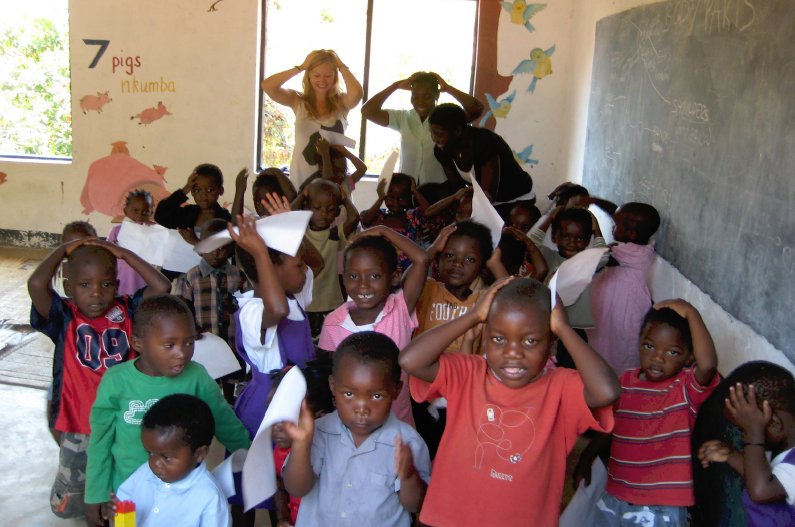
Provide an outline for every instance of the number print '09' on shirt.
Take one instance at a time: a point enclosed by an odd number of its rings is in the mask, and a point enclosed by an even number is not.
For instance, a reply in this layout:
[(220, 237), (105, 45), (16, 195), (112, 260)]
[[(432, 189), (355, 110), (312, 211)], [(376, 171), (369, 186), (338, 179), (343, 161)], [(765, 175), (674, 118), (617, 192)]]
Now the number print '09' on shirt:
[(132, 332), (132, 317), (142, 298), (142, 290), (133, 297), (117, 297), (114, 304), (102, 317), (90, 318), (81, 313), (71, 301), (55, 296), (46, 320), (33, 307), (31, 311), (31, 326), (47, 335), (54, 342), (52, 418), (50, 425), (60, 431), (86, 434), (90, 433), (88, 418), (101, 377), (108, 368), (135, 357), (135, 352), (130, 345), (130, 336)]

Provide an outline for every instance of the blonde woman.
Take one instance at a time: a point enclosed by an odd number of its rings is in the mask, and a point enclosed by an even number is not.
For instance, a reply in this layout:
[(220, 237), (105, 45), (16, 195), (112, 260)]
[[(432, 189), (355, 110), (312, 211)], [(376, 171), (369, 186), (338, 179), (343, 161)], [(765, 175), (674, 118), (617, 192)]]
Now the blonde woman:
[[(343, 133), (347, 125), (347, 113), (359, 103), (363, 94), (362, 86), (333, 50), (315, 50), (308, 54), (302, 63), (284, 71), (273, 74), (262, 81), (261, 88), (275, 102), (292, 108), (295, 114), (295, 144), (290, 167), (290, 177), (296, 187), (318, 170), (316, 142), (320, 137), (319, 131), (323, 129)], [(300, 72), (304, 72), (302, 92), (284, 88), (283, 84)], [(344, 81), (347, 92), (340, 90), (340, 75)]]

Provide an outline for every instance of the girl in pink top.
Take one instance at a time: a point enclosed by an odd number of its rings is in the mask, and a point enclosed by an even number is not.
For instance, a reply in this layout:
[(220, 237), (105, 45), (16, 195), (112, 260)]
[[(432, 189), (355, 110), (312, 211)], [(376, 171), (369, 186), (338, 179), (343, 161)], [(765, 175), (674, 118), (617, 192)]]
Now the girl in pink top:
[[(123, 210), (125, 215), (125, 220), (144, 225), (153, 224), (151, 217), (154, 210), (153, 196), (147, 191), (140, 189), (131, 191), (127, 196)], [(118, 260), (117, 265), (118, 295), (134, 295), (139, 289), (146, 287), (146, 283), (141, 276), (124, 261)], [(118, 244), (118, 237), (122, 224), (113, 227), (107, 237), (108, 241)]]
[[(417, 327), (415, 307), (425, 283), (429, 261), (426, 252), (414, 242), (385, 226), (376, 226), (361, 233), (345, 250), (344, 257), (343, 283), (350, 299), (326, 317), (319, 339), (319, 348), (334, 353), (339, 343), (351, 334), (363, 331), (375, 331), (390, 337), (400, 349), (409, 344), (413, 330)], [(392, 406), (397, 417), (413, 426), (407, 377), (404, 371), (402, 375), (403, 388)], [(397, 270), (397, 258), (396, 247), (411, 258), (412, 264), (401, 278)], [(403, 286), (393, 293), (392, 288)]]

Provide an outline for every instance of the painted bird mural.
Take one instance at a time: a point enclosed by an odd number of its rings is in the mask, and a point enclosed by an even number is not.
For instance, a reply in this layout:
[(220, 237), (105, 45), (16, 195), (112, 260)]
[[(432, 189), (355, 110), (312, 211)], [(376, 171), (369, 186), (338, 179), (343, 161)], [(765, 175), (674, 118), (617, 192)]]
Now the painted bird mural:
[(531, 73), (533, 78), (527, 90), (528, 92), (533, 93), (539, 80), (553, 73), (552, 66), (551, 56), (554, 52), (556, 47), (554, 45), (546, 50), (539, 48), (532, 49), (530, 53), (530, 59), (523, 60), (512, 72), (513, 75)]
[(525, 0), (515, 0), (511, 2), (505, 1), (501, 2), (503, 9), (510, 14), (511, 22), (520, 25), (524, 25), (529, 32), (533, 32), (535, 30), (534, 26), (530, 23), (530, 19), (534, 17), (539, 12), (545, 8), (548, 4), (527, 4)]
[(497, 101), (491, 94), (487, 93), (485, 95), (490, 109), (485, 113), (479, 122), (479, 126), (483, 127), (490, 116), (492, 115), (496, 118), (505, 118), (509, 112), (513, 101), (516, 95), (516, 89), (510, 94)]
[(520, 152), (513, 151), (515, 157), (520, 164), (532, 164), (537, 165), (539, 162), (539, 160), (531, 158), (533, 150), (533, 145), (529, 145)]

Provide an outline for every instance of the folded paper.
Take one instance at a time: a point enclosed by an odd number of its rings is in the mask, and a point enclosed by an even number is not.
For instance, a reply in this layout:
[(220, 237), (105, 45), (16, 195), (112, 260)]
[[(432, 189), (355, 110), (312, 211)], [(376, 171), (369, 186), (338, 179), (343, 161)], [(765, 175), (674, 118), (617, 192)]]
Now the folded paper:
[(169, 237), (169, 230), (158, 224), (145, 225), (126, 220), (122, 222), (118, 235), (117, 240), (120, 246), (133, 252), (151, 265), (158, 266), (162, 266), (165, 258), (165, 252)]
[(177, 230), (168, 229), (168, 238), (164, 252), (164, 259), (162, 267), (167, 270), (183, 273), (195, 266), (201, 261), (200, 255), (194, 252), (194, 247), (183, 239)]
[(340, 145), (349, 148), (356, 148), (356, 142), (355, 140), (340, 133), (328, 130), (321, 129), (319, 132), (322, 138), (329, 142), (330, 145)]
[(194, 353), (192, 360), (202, 365), (213, 379), (217, 379), (241, 369), (240, 365), (236, 358), (235, 354), (225, 340), (218, 336), (205, 331), (200, 339), (196, 340), (194, 346)]
[(486, 226), (489, 230), (491, 234), (493, 247), (495, 250), (501, 238), (504, 221), (500, 216), (474, 177), (470, 177), (473, 190), (471, 219)]
[(604, 247), (585, 250), (564, 261), (558, 268), (549, 282), (554, 308), (555, 294), (559, 295), (564, 305), (569, 306), (576, 302), (579, 297), (592, 280), (598, 266), (608, 249)]
[[(295, 256), (300, 246), (310, 218), (312, 214), (310, 211), (291, 211), (283, 213), (261, 218), (256, 221), (256, 227), (257, 231), (269, 247), (291, 256)], [(223, 230), (199, 242), (193, 249), (198, 253), (208, 253), (231, 242), (232, 238), (227, 230)], [(234, 232), (238, 233), (238, 227), (233, 227)]]
[(234, 482), (234, 473), (238, 473), (242, 472), (243, 466), (248, 453), (248, 449), (239, 449), (233, 453), (217, 466), (217, 467), (211, 472), (225, 496), (229, 498), (236, 494)]

